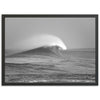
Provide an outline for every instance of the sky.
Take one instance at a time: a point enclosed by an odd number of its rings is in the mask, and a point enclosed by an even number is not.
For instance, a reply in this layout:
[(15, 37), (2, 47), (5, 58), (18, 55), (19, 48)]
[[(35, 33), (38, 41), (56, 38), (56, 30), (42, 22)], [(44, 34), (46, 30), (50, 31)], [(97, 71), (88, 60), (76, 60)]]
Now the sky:
[[(16, 47), (16, 49), (23, 49), (26, 45), (26, 47), (30, 46), (30, 45), (34, 47), (35, 46), (30, 44), (36, 44), (34, 43), (32, 43), (32, 37), (34, 42), (34, 38), (35, 40), (39, 40), (38, 37), (40, 35), (44, 35), (44, 39), (45, 37), (47, 41), (51, 38), (46, 38), (45, 35), (53, 35), (61, 39), (65, 45), (66, 45), (68, 49), (88, 48), (95, 48), (95, 18), (6, 18), (5, 21), (5, 48), (8, 49), (12, 49)], [(25, 40), (30, 40), (31, 38), (31, 42), (27, 43), (29, 42)], [(45, 43), (46, 41), (39, 41)]]

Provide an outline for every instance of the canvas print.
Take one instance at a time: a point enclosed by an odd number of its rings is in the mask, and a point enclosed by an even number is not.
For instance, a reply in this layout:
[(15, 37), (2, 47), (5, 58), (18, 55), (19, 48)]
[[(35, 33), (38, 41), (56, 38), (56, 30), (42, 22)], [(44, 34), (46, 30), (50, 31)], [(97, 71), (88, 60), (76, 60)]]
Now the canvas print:
[(16, 15), (17, 16), (3, 16), (4, 18), (3, 26), (4, 28), (4, 37), (5, 45), (4, 50), (5, 48), (4, 57), (4, 64), (3, 68), (4, 68), (3, 79), (5, 84), (34, 84), (66, 84), (96, 84), (97, 80), (96, 79), (97, 72), (96, 55), (96, 17), (92, 16), (88, 17), (83, 16), (79, 17), (72, 16), (72, 17), (63, 16), (59, 16), (53, 17), (52, 15), (46, 16), (39, 15), (37, 16), (32, 15), (31, 17), (25, 16), (24, 15), (20, 16)]

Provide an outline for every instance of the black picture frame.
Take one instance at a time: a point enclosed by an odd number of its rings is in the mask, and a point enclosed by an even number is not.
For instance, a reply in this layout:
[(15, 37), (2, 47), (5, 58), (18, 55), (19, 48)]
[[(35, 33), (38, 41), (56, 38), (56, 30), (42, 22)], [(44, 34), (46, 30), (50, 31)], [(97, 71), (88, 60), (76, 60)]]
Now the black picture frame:
[[(22, 85), (26, 86), (29, 85), (34, 86), (38, 85), (39, 86), (44, 86), (42, 85), (47, 86), (92, 86), (90, 85), (94, 86), (97, 86), (98, 84), (98, 15), (96, 14), (74, 14), (68, 15), (70, 14), (66, 14), (62, 15), (64, 14), (58, 14), (60, 15), (56, 14), (57, 15), (51, 14), (47, 14), (49, 15), (43, 14), (44, 15), (39, 14), (35, 15), (37, 14), (32, 15), (26, 14), (5, 14), (1, 15), (2, 17), (2, 40), (1, 38), (2, 42), (2, 53), (1, 51), (2, 55), (2, 85), (5, 86), (9, 86), (7, 85), (14, 86), (24, 86)], [(5, 80), (5, 18), (38, 18), (36, 17), (41, 18), (50, 18), (48, 17), (53, 18), (95, 18), (95, 60), (96, 58), (95, 65), (96, 66), (95, 73), (95, 83), (37, 83), (39, 84), (35, 83), (6, 83)]]

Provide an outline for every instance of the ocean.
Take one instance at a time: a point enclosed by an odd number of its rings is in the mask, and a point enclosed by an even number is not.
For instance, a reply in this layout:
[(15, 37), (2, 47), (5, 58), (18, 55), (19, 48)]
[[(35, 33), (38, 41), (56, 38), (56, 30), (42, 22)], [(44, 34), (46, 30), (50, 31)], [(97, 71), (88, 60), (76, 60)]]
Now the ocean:
[(30, 53), (32, 54), (25, 54), (18, 56), (6, 56), (5, 59), (5, 82), (8, 83), (95, 83), (95, 50), (91, 49), (86, 50), (84, 49), (80, 49), (82, 50), (76, 49), (78, 50), (68, 50), (62, 54), (65, 56), (61, 57), (58, 57), (42, 55), (37, 55)]

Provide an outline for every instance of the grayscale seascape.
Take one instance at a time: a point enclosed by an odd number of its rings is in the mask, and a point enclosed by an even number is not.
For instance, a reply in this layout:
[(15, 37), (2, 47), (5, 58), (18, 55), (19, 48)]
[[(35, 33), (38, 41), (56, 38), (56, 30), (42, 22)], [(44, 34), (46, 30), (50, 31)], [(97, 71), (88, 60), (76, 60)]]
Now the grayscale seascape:
[(49, 15), (53, 17), (42, 17), (24, 17), (9, 17), (5, 18), (5, 32), (5, 43), (5, 63), (3, 75), (5, 75), (4, 78), (4, 82), (7, 83), (12, 84), (16, 84), (20, 85), (21, 83), (24, 84), (24, 83), (28, 85), (28, 83), (33, 84), (31, 85), (35, 84), (39, 85), (39, 83), (55, 84), (63, 85), (63, 83), (67, 85), (72, 83), (74, 86), (74, 83), (79, 84), (95, 84), (96, 82), (97, 68), (96, 64), (95, 51), (96, 53), (95, 32), (96, 28), (95, 25), (96, 21), (94, 17), (63, 17), (54, 17), (51, 15)]
[(94, 83), (95, 81), (95, 51), (92, 49), (80, 49), (76, 50), (69, 50), (62, 53), (63, 55), (62, 57), (52, 56), (40, 55), (35, 55), (33, 52), (33, 54), (31, 53), (35, 50), (27, 52), (21, 54), (17, 54), (12, 56), (7, 56), (5, 62), (5, 82), (8, 83), (37, 83), (41, 82), (46, 83), (74, 83)]

